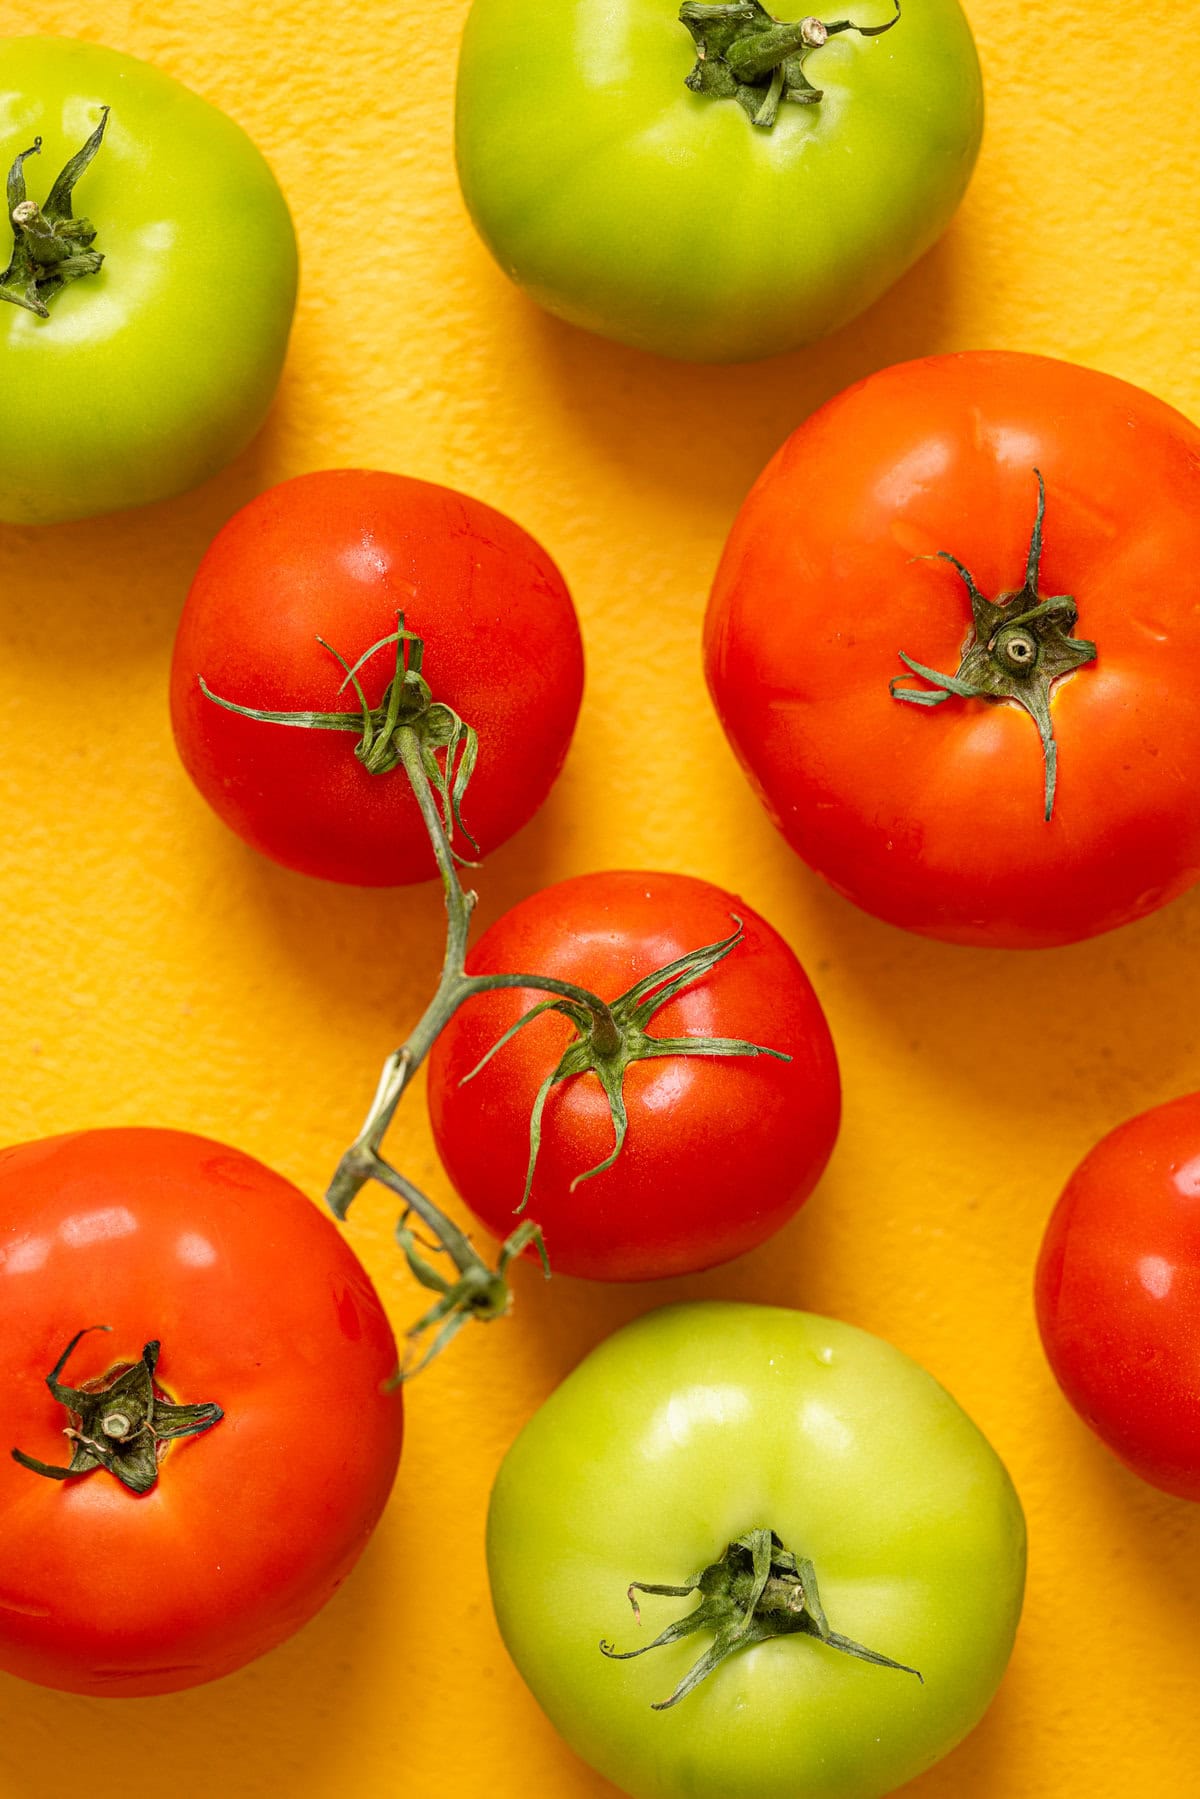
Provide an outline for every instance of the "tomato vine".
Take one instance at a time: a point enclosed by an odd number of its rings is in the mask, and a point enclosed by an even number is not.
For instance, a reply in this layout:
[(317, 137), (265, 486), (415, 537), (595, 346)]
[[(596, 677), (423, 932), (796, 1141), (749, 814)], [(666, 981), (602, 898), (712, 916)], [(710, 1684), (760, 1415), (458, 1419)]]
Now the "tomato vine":
[[(462, 1228), (383, 1155), (383, 1141), (405, 1093), (441, 1031), (467, 999), (500, 988), (526, 989), (548, 995), (496, 1043), (468, 1080), (527, 1022), (551, 1009), (569, 1018), (578, 1033), (539, 1091), (530, 1120), (530, 1155), (521, 1212), (533, 1183), (545, 1098), (555, 1083), (593, 1072), (603, 1084), (614, 1126), (613, 1152), (594, 1168), (581, 1171), (576, 1184), (610, 1167), (622, 1148), (627, 1126), (623, 1094), (624, 1073), (634, 1060), (673, 1055), (790, 1057), (747, 1041), (698, 1035), (671, 1039), (652, 1037), (645, 1028), (666, 1000), (703, 977), (742, 942), (742, 923), (733, 917), (733, 932), (666, 965), (612, 1002), (577, 984), (537, 973), (506, 972), (472, 975), (465, 969), (469, 929), (477, 895), (461, 883), (459, 866), (473, 866), (454, 847), (459, 834), (476, 848), (462, 819), (462, 804), (478, 757), (477, 733), (453, 709), (436, 699), (424, 672), (425, 644), (399, 614), (396, 630), (372, 645), (352, 664), (322, 638), (318, 639), (345, 672), (341, 690), (353, 689), (356, 710), (277, 711), (245, 706), (214, 692), (201, 675), (200, 686), (207, 700), (261, 724), (356, 734), (355, 755), (370, 774), (387, 775), (402, 770), (416, 798), (441, 879), (447, 919), (446, 947), (436, 990), (407, 1040), (388, 1057), (362, 1128), (340, 1161), (326, 1192), (327, 1203), (340, 1220), (369, 1180), (393, 1192), (404, 1204), (395, 1235), (413, 1278), (437, 1297), (409, 1329), (396, 1380), (405, 1380), (423, 1369), (469, 1321), (492, 1322), (512, 1309), (508, 1267), (524, 1250), (535, 1249), (549, 1278), (550, 1266), (540, 1227), (525, 1219), (500, 1244), (495, 1266), (489, 1265)], [(369, 660), (394, 644), (395, 668), (378, 706), (369, 705), (359, 677)], [(431, 1258), (446, 1257), (452, 1273)]]

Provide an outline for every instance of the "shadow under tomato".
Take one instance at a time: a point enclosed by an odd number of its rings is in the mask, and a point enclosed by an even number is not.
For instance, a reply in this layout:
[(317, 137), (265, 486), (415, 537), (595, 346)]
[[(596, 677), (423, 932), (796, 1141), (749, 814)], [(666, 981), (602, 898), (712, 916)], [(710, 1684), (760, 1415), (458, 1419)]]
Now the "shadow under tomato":
[[(353, 887), (291, 872), (246, 847), (197, 801), (190, 824), (196, 839), (197, 880), (235, 880), (244, 900), (238, 928), (262, 936), (264, 952), (279, 947), (288, 965), (290, 981), (307, 989), (309, 1007), (333, 1030), (344, 1028), (362, 1043), (381, 1030), (389, 1050), (403, 1039), (435, 991), (445, 949), (446, 917), (440, 884), (435, 880), (394, 888)], [(563, 812), (570, 809), (559, 786), (531, 821), (474, 868), (459, 869), (463, 884), (478, 893), (472, 938), (523, 897), (558, 877)], [(245, 956), (245, 941), (234, 947), (239, 965)], [(381, 778), (403, 780), (402, 770)]]
[[(1193, 1571), (1200, 1566), (1200, 1502), (1174, 1497), (1148, 1484), (1120, 1462), (1080, 1419), (1068, 1413), (1070, 1433), (1068, 1478), (1072, 1473), (1085, 1491), (1099, 1525), (1109, 1533), (1118, 1551), (1115, 1559), (1129, 1602), (1119, 1607), (1120, 1615), (1150, 1637), (1188, 1647), (1186, 1659), (1177, 1659), (1175, 1671), (1181, 1685), (1193, 1690), (1200, 1677), (1200, 1588)], [(1137, 1651), (1126, 1636), (1123, 1652), (1134, 1659)], [(1055, 1398), (1064, 1408), (1066, 1403), (1056, 1391)]]
[[(1035, 951), (970, 948), (942, 943), (884, 924), (844, 899), (795, 855), (761, 812), (732, 756), (725, 754), (713, 769), (705, 792), (710, 815), (729, 840), (750, 849), (746, 885), (813, 974), (839, 1044), (845, 1035), (871, 1043), (873, 1063), (903, 1070), (918, 1065), (956, 1122), (1008, 1146), (1008, 1160), (1032, 1147), (1040, 1136), (1070, 1153), (1073, 1138), (1080, 1156), (1103, 1133), (1137, 1111), (1200, 1085), (1196, 1020), (1200, 1012), (1200, 887), (1138, 922), (1077, 944)], [(711, 878), (731, 880), (728, 871), (713, 869)]]
[[(97, 1740), (121, 1743), (121, 1758), (154, 1770), (152, 1783), (163, 1779), (174, 1799), (262, 1799), (262, 1765), (254, 1747), (269, 1740), (280, 1792), (345, 1793), (346, 1770), (354, 1765), (357, 1742), (396, 1701), (382, 1674), (388, 1660), (363, 1648), (389, 1633), (415, 1635), (414, 1618), (405, 1615), (400, 1569), (405, 1548), (385, 1522), (357, 1566), (325, 1608), (295, 1636), (257, 1662), (218, 1681), (177, 1694), (115, 1702), (55, 1692), (0, 1675), (5, 1724), (0, 1749), (0, 1773), (9, 1776), (12, 1799), (37, 1791), (41, 1799), (74, 1799)], [(273, 1528), (259, 1519), (246, 1528)]]
[(1200, 888), (1154, 915), (1104, 936), (1061, 948), (1029, 952), (961, 948), (920, 938), (867, 918), (811, 876), (806, 903), (840, 939), (839, 980), (869, 1018), (873, 1041), (891, 1039), (895, 1049), (926, 1062), (945, 1097), (996, 1132), (1050, 1130), (1056, 1144), (1075, 1136), (1081, 1151), (1127, 1116), (1198, 1085), (1196, 1017), (1200, 1008)]
[[(622, 1326), (651, 1311), (684, 1302), (718, 1300), (807, 1309), (871, 1326), (847, 1307), (847, 1283), (840, 1276), (841, 1260), (821, 1240), (845, 1226), (836, 1149), (833, 1161), (807, 1203), (780, 1231), (754, 1250), (711, 1269), (669, 1279), (631, 1283), (589, 1281), (553, 1273), (548, 1283), (536, 1262), (524, 1258), (514, 1278), (515, 1308), (504, 1351), (522, 1363), (521, 1389), (545, 1397), (594, 1347)], [(680, 1229), (686, 1232), (686, 1195), (681, 1195)], [(586, 1186), (575, 1195), (580, 1205), (587, 1205)]]
[(630, 349), (560, 321), (527, 302), (520, 330), (530, 355), (543, 363), (546, 379), (540, 409), (568, 414), (572, 426), (590, 435), (604, 458), (633, 488), (696, 495), (731, 514), (771, 454), (810, 413), (846, 386), (891, 363), (959, 347), (956, 329), (959, 297), (969, 285), (960, 223), (867, 312), (828, 338), (805, 349), (757, 363), (697, 366)]
[(6, 596), (4, 635), (6, 654), (28, 664), (34, 681), (39, 671), (51, 685), (67, 658), (85, 684), (94, 710), (99, 695), (120, 706), (132, 669), (148, 662), (159, 667), (165, 694), (167, 660), (181, 609), (195, 571), (214, 534), (249, 498), (283, 478), (290, 431), (291, 385), (286, 372), (274, 405), (258, 435), (240, 456), (195, 489), (152, 505), (57, 525), (17, 526), (0, 523), (0, 589)]
[[(1200, 1506), (1162, 1494), (1126, 1469), (1074, 1413), (1039, 1355), (1039, 1367), (1021, 1387), (1019, 1428), (1014, 1429), (1015, 1473), (1029, 1512), (1031, 1527), (1030, 1579), (1022, 1637), (1043, 1668), (1051, 1670), (1062, 1719), (1078, 1716), (1084, 1700), (1092, 1706), (1097, 1734), (1113, 1772), (1113, 1791), (1183, 1792), (1188, 1785), (1181, 1770), (1194, 1767), (1200, 1748), (1200, 1726), (1192, 1700), (1200, 1674), (1199, 1594), (1193, 1576), (1200, 1550)], [(1042, 1786), (1016, 1782), (1011, 1790), (1055, 1796), (1070, 1789), (1076, 1763), (1069, 1732), (1045, 1733), (1027, 1750)], [(1170, 1644), (1152, 1683), (1139, 1675)], [(1043, 1700), (1030, 1706), (1030, 1726), (1036, 1727)]]

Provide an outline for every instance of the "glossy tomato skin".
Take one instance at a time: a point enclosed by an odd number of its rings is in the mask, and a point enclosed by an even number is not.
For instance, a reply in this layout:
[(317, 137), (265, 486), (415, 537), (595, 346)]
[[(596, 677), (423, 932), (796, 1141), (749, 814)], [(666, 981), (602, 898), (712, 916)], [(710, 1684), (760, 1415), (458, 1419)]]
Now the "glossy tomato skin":
[[(574, 1749), (632, 1799), (879, 1799), (942, 1758), (979, 1721), (1004, 1673), (1022, 1605), (1025, 1537), (1021, 1505), (998, 1456), (949, 1395), (921, 1368), (876, 1336), (811, 1314), (741, 1304), (701, 1304), (650, 1313), (594, 1350), (533, 1417), (499, 1469), (488, 1520), (488, 1558), (496, 1615), (508, 1649), (535, 1697)], [(640, 1630), (625, 1595), (631, 1580), (682, 1585), (748, 1529), (773, 1528), (793, 1554), (812, 1560), (831, 1629), (919, 1670), (925, 1679), (865, 1665), (801, 1635), (774, 1640), (735, 1655), (672, 1710), (654, 1713), (710, 1641), (703, 1634), (628, 1662), (607, 1662), (597, 1652), (600, 1638), (630, 1650), (694, 1608), (695, 1599), (643, 1597)]]
[[(958, 0), (906, 0), (902, 19), (883, 37), (836, 36), (807, 60), (806, 74), (826, 95), (818, 106), (783, 105), (772, 130), (757, 129), (736, 101), (700, 98), (685, 86), (697, 49), (671, 0), (474, 0), (463, 40), (457, 86), (457, 160), (464, 197), (477, 228), (501, 268), (551, 313), (625, 344), (684, 360), (737, 363), (796, 348), (840, 326), (873, 302), (940, 237), (962, 197), (978, 151), (984, 113), (980, 71), (971, 32)], [(883, 24), (893, 11), (887, 0), (865, 0), (854, 15), (862, 23)]]
[[(790, 437), (753, 488), (735, 524), (715, 579), (704, 632), (708, 683), (733, 748), (770, 815), (800, 855), (850, 900), (891, 923), (952, 942), (1033, 948), (1072, 942), (1140, 918), (1188, 889), (1200, 874), (1200, 703), (1190, 671), (1200, 657), (1200, 431), (1164, 403), (1112, 377), (1048, 359), (1005, 352), (929, 357), (882, 371), (836, 397)], [(1054, 685), (1050, 706), (1058, 748), (1058, 788), (1051, 822), (1044, 821), (1043, 757), (1034, 721), (1016, 704), (956, 698), (928, 711), (890, 698), (893, 677), (913, 686), (899, 653), (953, 675), (971, 622), (963, 581), (938, 551), (957, 555), (989, 598), (1021, 587), (1037, 503), (1036, 468), (1047, 483), (1041, 594), (1075, 596), (1079, 638), (1095, 640), (1099, 658)]]
[[(711, 1036), (740, 1039), (781, 1051), (792, 1059), (675, 1057), (634, 1062), (625, 1076), (628, 1135), (616, 1165), (570, 1192), (572, 1180), (607, 1157), (614, 1143), (611, 1115), (597, 1075), (582, 1075), (554, 1089), (545, 1108), (540, 1151), (527, 1216), (540, 1223), (554, 1272), (600, 1280), (646, 1280), (700, 1270), (742, 1254), (778, 1230), (812, 1192), (832, 1150), (839, 1122), (840, 1090), (834, 1046), (820, 1005), (798, 960), (779, 934), (740, 899), (691, 876), (623, 871), (581, 876), (552, 886), (519, 903), (485, 933), (468, 957), (468, 972), (534, 971), (579, 984), (609, 1001), (683, 954), (728, 936), (740, 918), (746, 937), (730, 955), (659, 1010), (647, 1029), (651, 1037)], [(526, 1028), (465, 1086), (461, 1082), (505, 1031), (545, 996), (513, 988), (477, 997), (461, 1008), (433, 1046), (427, 1091), (435, 1139), (448, 1174), (470, 1207), (498, 1238), (510, 1233), (525, 1184), (531, 1111), (538, 1088), (575, 1033), (568, 1021), (552, 1012)]]
[(100, 272), (77, 279), (51, 300), (47, 319), (0, 302), (0, 381), (5, 393), (5, 429), (0, 447), (0, 521), (43, 524), (137, 506), (182, 492), (207, 478), (248, 445), (266, 415), (282, 368), (295, 300), (298, 256), (288, 206), (266, 162), (239, 125), (165, 73), (118, 51), (65, 38), (28, 37), (0, 40), (0, 160), (4, 170), (41, 135), (44, 147), (24, 165), (30, 196), (44, 201), (57, 174), (94, 131), (105, 104), (111, 108), (103, 145), (76, 188), (73, 210), (98, 229), (94, 247), (106, 257)]
[(1121, 1460), (1147, 1481), (1171, 1494), (1200, 1502), (1200, 1146), (1200, 1093), (1155, 1108), (1123, 1124), (1099, 1143), (1072, 1176), (1048, 1225), (1037, 1269), (1036, 1304), (1043, 1345), (1059, 1384), (1078, 1413)]
[(87, 1132), (18, 1146), (0, 1153), (0, 1351), (6, 1442), (58, 1466), (70, 1453), (61, 1431), (69, 1419), (44, 1382), (76, 1330), (99, 1323), (112, 1328), (83, 1337), (62, 1378), (76, 1385), (138, 1358), (146, 1341), (162, 1341), (157, 1380), (176, 1403), (216, 1402), (225, 1417), (205, 1434), (168, 1445), (153, 1490), (137, 1497), (102, 1469), (62, 1484), (38, 1476), (4, 1456), (0, 1463), (0, 1516), (6, 1548), (0, 1590), (0, 1669), (40, 1684), (93, 1695), (132, 1696), (175, 1691), (231, 1672), (293, 1633), (324, 1604), (355, 1563), (386, 1503), (401, 1450), (402, 1401), (382, 1387), (397, 1365), (394, 1339), (370, 1280), (332, 1224), (292, 1185), (242, 1153), (193, 1135), (150, 1129)]
[[(337, 661), (317, 640), (321, 636), (351, 662), (396, 627), (398, 611), (425, 641), (423, 670), (434, 694), (478, 731), (480, 759), (463, 806), (464, 821), (485, 855), (527, 822), (545, 798), (565, 758), (582, 696), (583, 660), (578, 623), (562, 576), (541, 546), (508, 518), (477, 500), (440, 486), (389, 473), (341, 470), (303, 475), (265, 492), (234, 516), (209, 547), (188, 596), (175, 645), (171, 687), (172, 722), (183, 763), (204, 797), (243, 840), (288, 868), (333, 880), (371, 886), (399, 885), (431, 878), (437, 872), (424, 825), (402, 767), (381, 775), (368, 773), (354, 756), (354, 735), (293, 729), (246, 720), (205, 699), (198, 681), (238, 704), (273, 710), (353, 710)], [(368, 701), (377, 705), (395, 669), (395, 653), (383, 649), (360, 673)]]

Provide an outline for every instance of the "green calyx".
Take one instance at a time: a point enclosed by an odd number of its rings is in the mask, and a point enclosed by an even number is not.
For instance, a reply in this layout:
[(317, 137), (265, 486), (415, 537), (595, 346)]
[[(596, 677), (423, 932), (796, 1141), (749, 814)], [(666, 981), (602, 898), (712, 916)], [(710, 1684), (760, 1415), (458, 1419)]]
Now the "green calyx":
[[(530, 1124), (530, 1151), (523, 1197), (515, 1211), (523, 1211), (530, 1198), (541, 1142), (543, 1112), (552, 1089), (566, 1081), (591, 1073), (598, 1077), (608, 1100), (614, 1131), (613, 1149), (599, 1164), (575, 1176), (570, 1191), (612, 1167), (620, 1154), (629, 1127), (623, 1091), (625, 1075), (633, 1061), (680, 1056), (727, 1057), (769, 1056), (789, 1062), (787, 1054), (742, 1040), (696, 1036), (665, 1038), (651, 1036), (647, 1028), (660, 1008), (682, 990), (692, 986), (741, 944), (745, 935), (740, 920), (734, 919), (735, 929), (728, 937), (686, 954), (635, 984), (601, 1011), (572, 998), (550, 998), (534, 1006), (498, 1040), (462, 1082), (471, 1081), (524, 1028), (547, 1012), (556, 1012), (571, 1020), (578, 1034), (540, 1086), (534, 1102)], [(478, 986), (488, 985), (488, 977), (481, 977)]]
[(15, 1448), (10, 1452), (15, 1462), (37, 1474), (56, 1481), (86, 1475), (102, 1467), (134, 1493), (145, 1494), (156, 1485), (160, 1460), (169, 1441), (203, 1433), (221, 1420), (224, 1411), (215, 1403), (179, 1405), (169, 1401), (153, 1379), (161, 1347), (157, 1340), (146, 1344), (137, 1363), (120, 1365), (100, 1380), (75, 1389), (61, 1383), (59, 1377), (75, 1348), (89, 1329), (109, 1330), (110, 1326), (92, 1326), (76, 1332), (45, 1381), (54, 1399), (68, 1409), (72, 1421), (63, 1431), (72, 1445), (71, 1463), (64, 1467), (46, 1464)]
[(1046, 497), (1043, 476), (1036, 470), (1038, 501), (1023, 587), (990, 602), (979, 590), (969, 570), (949, 551), (936, 553), (956, 569), (966, 587), (972, 607), (972, 629), (955, 676), (939, 673), (900, 651), (900, 660), (930, 686), (923, 688), (902, 687), (900, 676), (889, 683), (892, 698), (930, 709), (953, 697), (1015, 701), (1029, 713), (1038, 729), (1045, 759), (1044, 817), (1047, 824), (1052, 818), (1057, 782), (1057, 750), (1050, 709), (1051, 691), (1056, 682), (1097, 658), (1097, 645), (1071, 635), (1079, 616), (1073, 596), (1041, 597), (1039, 585)]
[(608, 1659), (628, 1660), (702, 1632), (712, 1635), (712, 1643), (666, 1700), (651, 1707), (658, 1712), (674, 1707), (732, 1655), (773, 1638), (798, 1634), (815, 1638), (828, 1647), (882, 1668), (908, 1673), (924, 1683), (920, 1672), (832, 1631), (822, 1606), (813, 1563), (790, 1553), (775, 1532), (757, 1528), (729, 1544), (720, 1559), (681, 1586), (633, 1582), (627, 1592), (637, 1621), (642, 1621), (636, 1593), (672, 1597), (700, 1593), (700, 1603), (690, 1614), (666, 1627), (653, 1642), (633, 1651), (619, 1652), (602, 1640), (600, 1650)]
[(0, 301), (9, 301), (43, 318), (49, 317), (48, 302), (76, 278), (98, 272), (104, 256), (91, 248), (97, 233), (90, 220), (73, 217), (73, 189), (101, 147), (109, 113), (107, 105), (102, 110), (100, 122), (85, 144), (63, 168), (42, 207), (27, 196), (24, 165), (28, 158), (41, 152), (42, 140), (39, 136), (30, 148), (18, 154), (7, 175), (7, 208), (14, 240), (10, 263), (0, 279)]
[(777, 21), (758, 0), (737, 0), (728, 4), (707, 4), (685, 0), (678, 17), (696, 41), (697, 63), (685, 83), (693, 92), (711, 99), (734, 99), (758, 127), (769, 130), (776, 121), (780, 104), (785, 101), (808, 106), (821, 102), (824, 93), (809, 81), (804, 66), (808, 57), (831, 37), (851, 30), (861, 37), (878, 37), (891, 29), (900, 19), (900, 0), (894, 0), (894, 16), (882, 25), (864, 28), (847, 19), (828, 23), (809, 15), (795, 24)]
[[(401, 732), (407, 731), (416, 739), (423, 769), (441, 804), (448, 841), (459, 831), (475, 851), (478, 847), (463, 823), (461, 805), (477, 761), (478, 743), (475, 731), (448, 706), (436, 700), (421, 670), (424, 650), (423, 639), (405, 628), (404, 613), (399, 613), (397, 629), (368, 648), (352, 666), (322, 638), (316, 639), (341, 665), (345, 676), (339, 691), (352, 687), (359, 704), (356, 711), (272, 711), (243, 706), (213, 693), (201, 675), (198, 683), (206, 697), (227, 710), (256, 721), (303, 729), (347, 732), (358, 736), (354, 754), (370, 774), (389, 774), (405, 762)], [(395, 645), (395, 669), (378, 706), (370, 707), (359, 679), (360, 670), (381, 650)]]

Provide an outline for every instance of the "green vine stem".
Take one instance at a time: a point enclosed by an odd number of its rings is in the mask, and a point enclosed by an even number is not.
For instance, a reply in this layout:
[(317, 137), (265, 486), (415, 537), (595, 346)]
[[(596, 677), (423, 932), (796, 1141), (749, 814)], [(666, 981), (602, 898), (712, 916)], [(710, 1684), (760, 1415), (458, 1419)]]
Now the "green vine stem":
[[(386, 1160), (381, 1147), (401, 1100), (441, 1031), (467, 999), (498, 989), (524, 989), (547, 995), (493, 1046), (469, 1080), (527, 1023), (551, 1009), (569, 1018), (577, 1036), (544, 1083), (531, 1116), (531, 1149), (524, 1196), (514, 1210), (523, 1211), (532, 1185), (545, 1100), (554, 1084), (592, 1071), (599, 1077), (609, 1101), (614, 1130), (614, 1150), (597, 1168), (582, 1171), (575, 1185), (613, 1165), (628, 1130), (622, 1090), (625, 1072), (632, 1061), (670, 1055), (786, 1057), (781, 1052), (738, 1040), (695, 1037), (661, 1040), (645, 1029), (665, 1001), (706, 974), (743, 940), (740, 920), (728, 937), (677, 959), (610, 1003), (577, 984), (534, 973), (467, 974), (465, 963), (476, 894), (462, 885), (453, 835), (467, 835), (460, 809), (478, 753), (475, 732), (452, 709), (435, 699), (423, 671), (424, 644), (399, 615), (397, 629), (350, 664), (320, 638), (345, 672), (342, 688), (353, 687), (358, 710), (281, 712), (248, 707), (214, 693), (200, 676), (201, 690), (215, 705), (258, 722), (295, 728), (352, 732), (358, 737), (354, 752), (368, 772), (384, 775), (402, 769), (417, 801), (442, 883), (447, 922), (446, 944), (437, 988), (407, 1040), (387, 1059), (363, 1127), (339, 1162), (325, 1197), (340, 1220), (364, 1185), (373, 1180), (394, 1193), (404, 1206), (395, 1235), (414, 1279), (437, 1297), (409, 1330), (397, 1380), (406, 1380), (426, 1366), (470, 1320), (491, 1322), (511, 1310), (508, 1267), (526, 1248), (538, 1251), (547, 1278), (551, 1271), (539, 1227), (524, 1220), (501, 1245), (495, 1268), (489, 1267), (469, 1238), (432, 1200)], [(370, 706), (358, 677), (365, 663), (387, 646), (395, 646), (395, 667), (379, 706)]]

